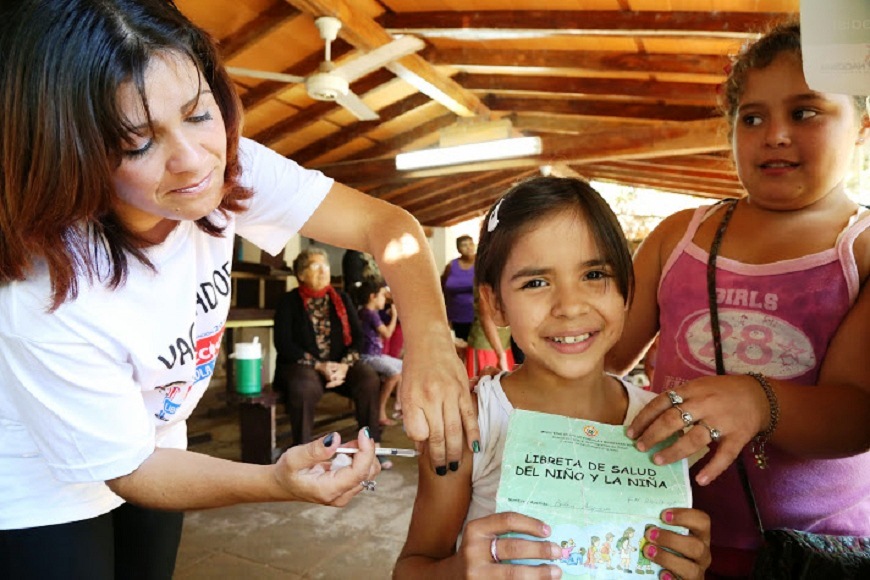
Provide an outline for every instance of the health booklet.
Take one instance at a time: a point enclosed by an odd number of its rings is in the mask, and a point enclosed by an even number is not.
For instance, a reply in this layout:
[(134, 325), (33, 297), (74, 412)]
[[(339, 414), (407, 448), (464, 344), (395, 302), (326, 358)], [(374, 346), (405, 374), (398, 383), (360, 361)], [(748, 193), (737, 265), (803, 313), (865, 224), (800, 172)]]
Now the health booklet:
[[(514, 511), (540, 519), (553, 529), (548, 539), (562, 546), (562, 558), (555, 562), (563, 570), (563, 578), (583, 578), (606, 579), (633, 577), (638, 574), (657, 576), (661, 568), (643, 556), (646, 527), (657, 526), (685, 533), (684, 529), (664, 525), (660, 516), (664, 508), (691, 507), (691, 488), (686, 460), (663, 466), (654, 465), (651, 458), (658, 448), (645, 452), (638, 451), (622, 425), (611, 425), (556, 415), (520, 410), (514, 410), (510, 418), (504, 451), (500, 484), (496, 500), (496, 512)], [(541, 560), (519, 560), (514, 563), (539, 564)]]

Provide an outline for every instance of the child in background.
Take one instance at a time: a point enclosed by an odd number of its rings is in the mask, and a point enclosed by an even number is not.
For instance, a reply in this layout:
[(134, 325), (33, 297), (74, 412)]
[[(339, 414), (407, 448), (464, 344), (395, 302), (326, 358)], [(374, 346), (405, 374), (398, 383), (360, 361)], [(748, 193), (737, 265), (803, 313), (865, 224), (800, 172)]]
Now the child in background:
[[(526, 578), (558, 578), (562, 572), (556, 565), (527, 566), (511, 571), (497, 568), (500, 559), (561, 559), (561, 546), (553, 542), (498, 537), (511, 531), (546, 539), (552, 530), (542, 521), (516, 513), (494, 513), (509, 413), (515, 408), (563, 415), (626, 426), (652, 395), (604, 372), (604, 357), (620, 335), (633, 285), (631, 258), (621, 229), (612, 211), (594, 190), (579, 180), (541, 176), (516, 185), (492, 208), (483, 223), (475, 272), (482, 300), (489, 305), (499, 326), (511, 326), (514, 338), (526, 356), (524, 364), (512, 373), (482, 378), (475, 387), (481, 431), (480, 453), (466, 453), (462, 462), (448, 465), (456, 473), (446, 478), (446, 468), (429, 474), (426, 457), (420, 457), (419, 485), (408, 536), (394, 571), (394, 578), (490, 577), (502, 571)], [(689, 529), (689, 536), (655, 527), (648, 532), (647, 556), (665, 569), (661, 578), (701, 579), (709, 562), (709, 518), (697, 509), (673, 509), (662, 512), (663, 521)]]
[[(370, 366), (381, 376), (382, 382), (379, 404), (379, 423), (383, 426), (392, 426), (396, 423), (387, 416), (386, 407), (387, 402), (394, 389), (398, 400), (401, 382), (402, 360), (395, 357), (384, 354), (384, 340), (390, 338), (396, 329), (397, 321), (397, 311), (395, 305), (390, 308), (390, 320), (385, 325), (379, 313), (385, 307), (387, 289), (383, 280), (363, 279), (358, 289), (358, 300), (361, 305), (359, 316), (363, 332), (363, 345), (361, 349), (361, 359)], [(382, 462), (382, 467), (386, 464)]]
[[(737, 56), (722, 93), (737, 171), (748, 195), (742, 199), (678, 213), (666, 219), (641, 245), (635, 258), (638, 285), (622, 339), (609, 355), (609, 367), (618, 372), (630, 369), (656, 334), (660, 333), (652, 391), (662, 394), (640, 413), (629, 431), (643, 450), (686, 426), (668, 398), (681, 399), (680, 408), (691, 415), (691, 429), (672, 447), (658, 453), (656, 461), (663, 464), (689, 455), (713, 441), (714, 456), (693, 468), (695, 505), (709, 513), (713, 523), (711, 577), (746, 577), (763, 540), (733, 461), (741, 451), (765, 528), (787, 528), (829, 534), (870, 536), (870, 429), (870, 324), (870, 214), (847, 197), (844, 183), (854, 157), (869, 133), (864, 98), (817, 92), (809, 88), (803, 73), (799, 24), (780, 24)], [(729, 210), (733, 213), (721, 241), (716, 266), (716, 299), (726, 375), (716, 376), (707, 284), (707, 264), (714, 237)], [(753, 437), (758, 459), (767, 459), (768, 467), (760, 470), (747, 444)]]

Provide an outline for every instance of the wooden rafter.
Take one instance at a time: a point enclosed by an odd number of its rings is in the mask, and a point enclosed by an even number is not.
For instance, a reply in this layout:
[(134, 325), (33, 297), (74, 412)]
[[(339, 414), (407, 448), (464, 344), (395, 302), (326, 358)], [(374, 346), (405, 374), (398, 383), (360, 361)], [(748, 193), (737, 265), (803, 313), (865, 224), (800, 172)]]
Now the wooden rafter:
[(279, 28), (286, 23), (300, 15), (300, 11), (282, 2), (278, 2), (270, 6), (251, 21), (247, 23), (235, 33), (229, 37), (222, 39), (219, 45), (222, 56), (225, 60), (230, 60), (248, 46), (262, 39)]
[(689, 54), (645, 54), (633, 52), (549, 50), (540, 52), (468, 46), (425, 50), (425, 58), (436, 65), (504, 67), (543, 69), (608, 70), (624, 72), (634, 71), (651, 75), (666, 73), (677, 73), (714, 76), (724, 78), (724, 70), (730, 63), (728, 56)]
[[(474, 94), (464, 89), (449, 77), (436, 70), (433, 65), (415, 53), (392, 63), (388, 67), (398, 76), (425, 94), (461, 116), (485, 115), (489, 112)], [(379, 24), (359, 11), (355, 11), (345, 0), (286, 0), (297, 8), (315, 17), (326, 15), (337, 17), (343, 23), (339, 35), (358, 49), (371, 50), (388, 43), (392, 40), (392, 36)]]
[(712, 12), (643, 11), (533, 10), (457, 11), (386, 13), (377, 19), (380, 24), (391, 31), (422, 33), (429, 31), (442, 35), (445, 30), (485, 29), (494, 30), (535, 30), (600, 32), (643, 33), (652, 30), (659, 34), (670, 32), (702, 32), (722, 34), (737, 34), (756, 33), (766, 27), (770, 22), (788, 15), (780, 12)]
[(491, 92), (497, 94), (517, 92), (544, 93), (555, 95), (602, 95), (610, 97), (622, 97), (654, 101), (666, 100), (670, 103), (701, 106), (710, 108), (717, 105), (717, 85), (708, 83), (668, 82), (628, 79), (607, 79), (568, 77), (511, 75), (459, 73), (455, 78), (458, 82), (470, 90)]
[(316, 158), (332, 149), (353, 139), (365, 136), (369, 132), (380, 124), (394, 119), (431, 102), (425, 95), (416, 93), (384, 108), (378, 112), (380, 118), (376, 121), (358, 122), (335, 136), (331, 136), (314, 143), (302, 150), (294, 153), (294, 160), (304, 163)]
[(511, 112), (515, 111), (536, 112), (561, 115), (570, 115), (679, 121), (691, 121), (718, 117), (718, 111), (714, 105), (702, 106), (679, 104), (670, 104), (667, 108), (655, 103), (645, 103), (610, 100), (605, 101), (582, 98), (548, 98), (521, 96), (503, 96), (490, 94), (483, 99), (492, 111)]

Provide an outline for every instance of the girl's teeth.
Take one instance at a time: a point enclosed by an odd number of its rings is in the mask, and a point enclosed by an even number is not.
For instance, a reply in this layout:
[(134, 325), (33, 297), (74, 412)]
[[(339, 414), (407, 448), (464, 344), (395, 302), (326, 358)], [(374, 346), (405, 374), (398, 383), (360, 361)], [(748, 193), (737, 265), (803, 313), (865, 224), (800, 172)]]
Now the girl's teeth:
[(590, 332), (582, 335), (576, 336), (553, 337), (553, 341), (557, 343), (564, 344), (573, 344), (585, 341), (590, 337)]

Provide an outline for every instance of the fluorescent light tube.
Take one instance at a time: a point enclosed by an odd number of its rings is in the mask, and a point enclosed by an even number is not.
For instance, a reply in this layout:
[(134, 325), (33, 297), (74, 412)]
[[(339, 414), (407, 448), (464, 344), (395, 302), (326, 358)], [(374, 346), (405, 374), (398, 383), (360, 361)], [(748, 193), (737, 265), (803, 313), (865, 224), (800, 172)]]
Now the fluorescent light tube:
[(448, 147), (428, 149), (406, 153), (396, 155), (396, 169), (401, 170), (406, 170), (493, 160), (536, 155), (542, 153), (542, 142), (540, 137), (517, 137)]

